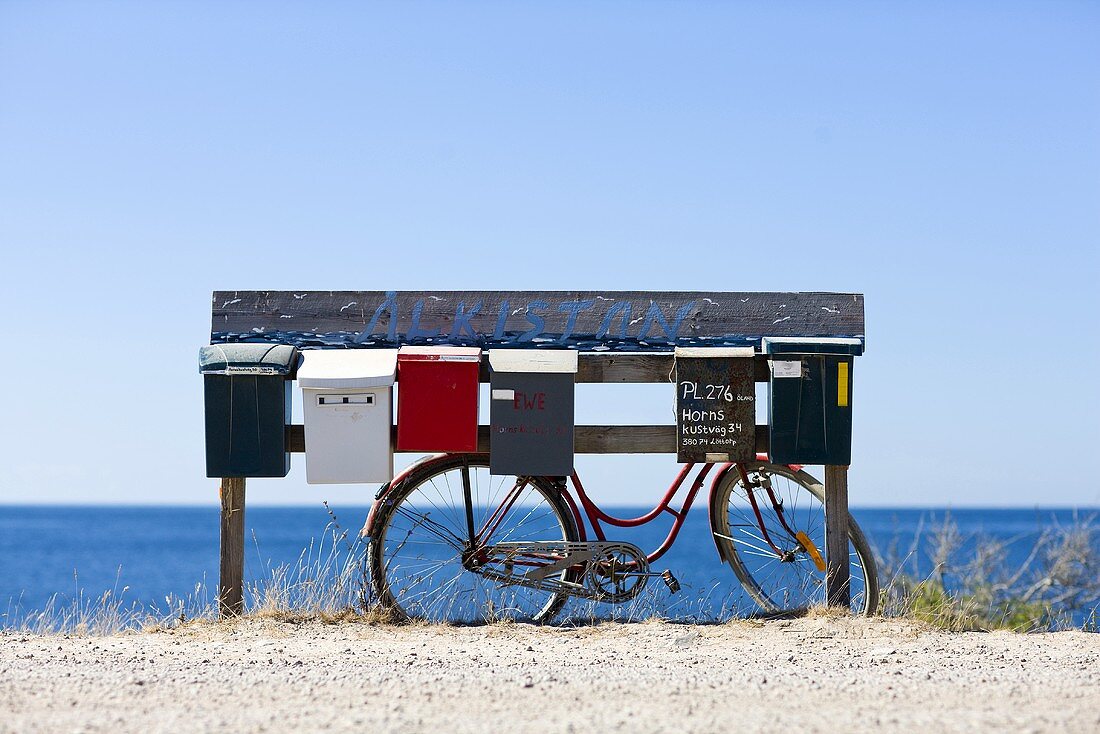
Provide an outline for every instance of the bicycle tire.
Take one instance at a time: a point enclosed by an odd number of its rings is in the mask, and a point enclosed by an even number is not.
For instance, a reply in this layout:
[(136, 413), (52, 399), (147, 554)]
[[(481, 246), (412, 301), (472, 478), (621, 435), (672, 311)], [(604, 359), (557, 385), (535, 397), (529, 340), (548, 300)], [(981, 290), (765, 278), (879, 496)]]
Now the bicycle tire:
[[(731, 567), (746, 591), (766, 614), (796, 613), (825, 602), (824, 573), (819, 571), (811, 554), (782, 527), (764, 492), (759, 506), (771, 539), (787, 556), (782, 557), (769, 546), (745, 497), (745, 508), (737, 507), (735, 512), (731, 502), (744, 496), (738, 489), (743, 483), (740, 471), (728, 471), (711, 495), (711, 527), (723, 558)], [(820, 554), (824, 554), (824, 485), (806, 471), (764, 462), (751, 462), (743, 465), (750, 478), (763, 472), (772, 478), (779, 477), (785, 486), (775, 489), (784, 509), (784, 517), (792, 530), (805, 532)], [(860, 527), (849, 513), (848, 526), (851, 569), (850, 593), (853, 612), (870, 616), (876, 612), (879, 600), (877, 567), (869, 545)], [(769, 513), (774, 521), (769, 526)]]
[[(440, 526), (448, 527), (455, 536), (468, 537), (461, 474), (463, 466), (470, 468), (471, 496), (476, 524), (482, 524), (490, 513), (478, 504), (483, 499), (489, 507), (495, 499), (503, 499), (504, 486), (514, 486), (515, 477), (490, 476), (487, 456), (455, 454), (427, 461), (382, 497), (368, 546), (368, 560), (372, 581), (381, 604), (399, 619), (451, 623), (481, 623), (504, 619), (542, 623), (552, 620), (569, 598), (565, 593), (500, 584), (465, 568), (455, 538), (439, 539), (446, 536)], [(509, 522), (520, 523), (495, 532), (494, 540), (579, 540), (575, 519), (558, 486), (546, 477), (528, 477), (523, 497), (535, 504), (514, 507), (503, 517), (502, 528)], [(433, 504), (434, 510), (419, 511), (416, 502)], [(559, 578), (573, 580), (567, 570)], [(534, 520), (530, 519), (540, 507), (542, 513)]]

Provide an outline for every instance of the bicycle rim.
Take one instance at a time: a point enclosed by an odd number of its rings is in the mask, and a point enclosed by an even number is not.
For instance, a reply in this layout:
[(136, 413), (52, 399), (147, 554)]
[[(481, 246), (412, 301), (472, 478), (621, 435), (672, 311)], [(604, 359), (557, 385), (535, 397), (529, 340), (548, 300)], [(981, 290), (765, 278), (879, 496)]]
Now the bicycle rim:
[[(405, 618), (452, 623), (477, 623), (504, 620), (547, 622), (567, 600), (565, 594), (513, 585), (504, 585), (472, 571), (463, 565), (463, 551), (468, 548), (468, 531), (463, 471), (468, 470), (473, 525), (476, 532), (492, 522), (493, 511), (501, 507), (517, 483), (517, 477), (490, 475), (487, 461), (482, 457), (455, 457), (448, 462), (435, 462), (414, 473), (385, 499), (368, 549), (373, 580), (381, 602)], [(501, 517), (490, 537), (481, 539), (487, 544), (510, 541), (571, 541), (577, 538), (575, 523), (557, 488), (543, 478), (525, 478), (515, 502)]]
[[(766, 613), (793, 613), (826, 603), (825, 575), (813, 557), (815, 550), (823, 560), (825, 552), (824, 486), (808, 473), (777, 465), (754, 463), (744, 465), (751, 482), (762, 475), (770, 478), (774, 496), (781, 504), (784, 519), (790, 530), (782, 525), (768, 493), (760, 488), (752, 489), (766, 534), (761, 530), (760, 522), (750, 503), (739, 472), (729, 471), (712, 498), (711, 514), (713, 531), (726, 559), (751, 597)], [(853, 612), (873, 615), (878, 603), (877, 573), (872, 554), (858, 525), (849, 516), (850, 599)], [(812, 551), (794, 534), (805, 533)]]

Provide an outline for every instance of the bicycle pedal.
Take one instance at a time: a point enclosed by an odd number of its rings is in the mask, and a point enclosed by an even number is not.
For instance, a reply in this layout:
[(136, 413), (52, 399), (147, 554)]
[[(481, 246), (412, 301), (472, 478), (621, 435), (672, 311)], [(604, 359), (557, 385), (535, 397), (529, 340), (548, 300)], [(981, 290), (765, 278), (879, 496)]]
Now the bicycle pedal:
[(681, 587), (680, 583), (675, 577), (670, 570), (666, 570), (661, 573), (661, 578), (669, 589), (671, 593), (675, 594), (680, 591)]

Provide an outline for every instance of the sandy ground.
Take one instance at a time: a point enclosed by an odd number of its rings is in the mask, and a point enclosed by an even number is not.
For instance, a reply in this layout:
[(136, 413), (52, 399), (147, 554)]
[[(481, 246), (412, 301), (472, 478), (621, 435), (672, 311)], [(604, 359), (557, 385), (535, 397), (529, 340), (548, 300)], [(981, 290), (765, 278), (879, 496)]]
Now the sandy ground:
[(260, 620), (191, 626), (170, 632), (91, 637), (0, 635), (0, 732), (274, 731), (441, 732), (737, 731), (845, 732), (854, 731), (1100, 731), (1100, 635), (1075, 632), (1030, 635), (939, 632), (907, 622), (820, 617), (789, 621), (693, 626), (656, 622), (563, 628), (498, 625), (471, 628), (304, 624)]

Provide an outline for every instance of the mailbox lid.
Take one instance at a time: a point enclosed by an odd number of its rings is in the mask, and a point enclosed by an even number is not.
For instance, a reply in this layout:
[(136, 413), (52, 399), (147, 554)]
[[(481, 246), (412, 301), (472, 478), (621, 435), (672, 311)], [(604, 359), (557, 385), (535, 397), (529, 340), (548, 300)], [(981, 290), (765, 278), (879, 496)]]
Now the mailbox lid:
[(762, 342), (762, 352), (766, 354), (812, 354), (858, 356), (863, 355), (864, 347), (862, 340), (854, 338), (785, 337), (763, 337)]
[(205, 374), (278, 375), (293, 378), (298, 362), (299, 351), (291, 345), (238, 343), (227, 343), (201, 347), (199, 356), (200, 373)]
[(576, 373), (578, 369), (578, 352), (573, 350), (531, 350), (509, 349), (489, 349), (489, 362), (491, 371), (505, 373), (538, 373), (559, 374)]
[(341, 349), (337, 350), (306, 350), (302, 352), (302, 359), (297, 375), (301, 388), (344, 390), (362, 388), (390, 387), (395, 382), (397, 366), (397, 349)]
[(398, 363), (413, 362), (473, 362), (480, 363), (482, 351), (479, 347), (445, 346), (403, 346), (398, 351)]

